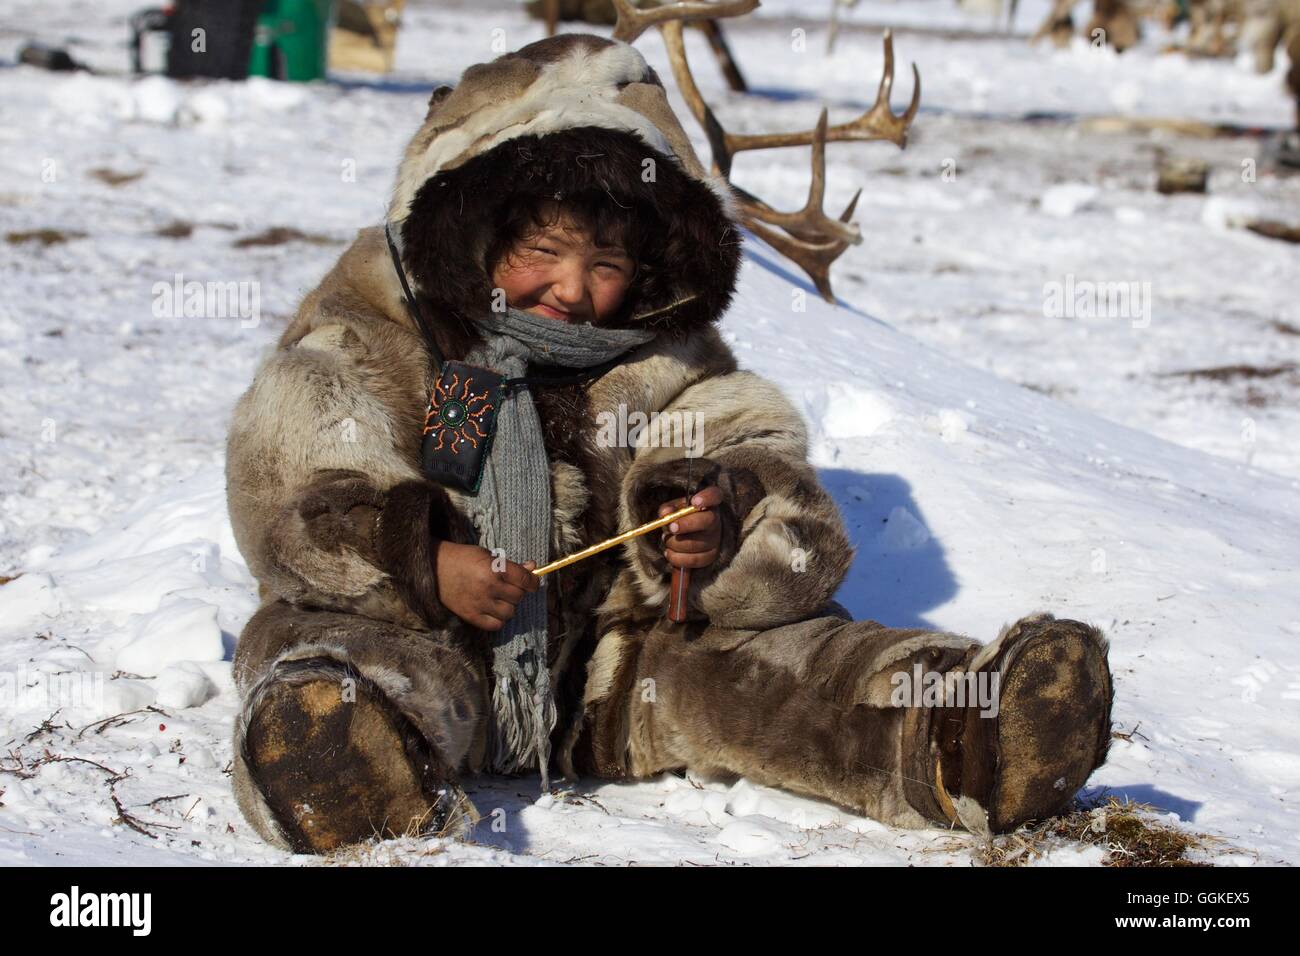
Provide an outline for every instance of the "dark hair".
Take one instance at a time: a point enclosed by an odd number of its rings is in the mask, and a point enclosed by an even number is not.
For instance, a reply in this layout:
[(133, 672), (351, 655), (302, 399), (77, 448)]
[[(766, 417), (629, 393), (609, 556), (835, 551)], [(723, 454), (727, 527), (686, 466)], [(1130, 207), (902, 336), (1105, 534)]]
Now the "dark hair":
[(506, 256), (515, 244), (568, 218), (589, 234), (597, 246), (617, 246), (622, 248), (635, 264), (636, 270), (617, 318), (624, 318), (628, 307), (641, 297), (636, 293), (644, 289), (654, 273), (655, 235), (653, 212), (636, 204), (623, 206), (605, 191), (584, 190), (558, 199), (535, 194), (518, 197), (504, 207), (503, 213), (487, 245), (484, 261), (484, 273), (490, 276), (494, 266)]

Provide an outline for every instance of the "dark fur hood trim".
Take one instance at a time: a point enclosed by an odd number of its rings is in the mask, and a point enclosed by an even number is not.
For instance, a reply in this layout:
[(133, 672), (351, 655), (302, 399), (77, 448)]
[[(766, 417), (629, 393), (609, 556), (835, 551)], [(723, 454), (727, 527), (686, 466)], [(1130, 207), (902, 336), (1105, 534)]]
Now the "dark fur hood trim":
[[(401, 228), (405, 264), (414, 285), (435, 309), (451, 310), (466, 320), (490, 307), (492, 288), (484, 264), (488, 243), (509, 204), (526, 197), (554, 198), (598, 190), (620, 206), (638, 207), (661, 224), (649, 262), (643, 262), (618, 314), (605, 325), (616, 327), (649, 327), (680, 336), (719, 320), (734, 294), (741, 257), (741, 235), (708, 185), (682, 171), (676, 160), (649, 146), (632, 133), (592, 126), (513, 138), (451, 169), (443, 170), (422, 185)], [(655, 182), (642, 181), (645, 159), (654, 158)], [(691, 301), (671, 307), (691, 295)]]

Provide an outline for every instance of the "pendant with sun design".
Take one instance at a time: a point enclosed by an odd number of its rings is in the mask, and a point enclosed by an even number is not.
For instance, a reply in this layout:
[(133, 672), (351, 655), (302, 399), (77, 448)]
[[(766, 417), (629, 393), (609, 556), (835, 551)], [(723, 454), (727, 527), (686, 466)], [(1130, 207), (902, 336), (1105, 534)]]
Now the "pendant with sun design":
[(504, 393), (502, 386), (504, 376), (491, 370), (455, 361), (446, 361), (431, 392), (425, 415), (421, 455), (423, 471), (431, 480), (477, 494), (483, 470), (496, 428), (498, 408)]

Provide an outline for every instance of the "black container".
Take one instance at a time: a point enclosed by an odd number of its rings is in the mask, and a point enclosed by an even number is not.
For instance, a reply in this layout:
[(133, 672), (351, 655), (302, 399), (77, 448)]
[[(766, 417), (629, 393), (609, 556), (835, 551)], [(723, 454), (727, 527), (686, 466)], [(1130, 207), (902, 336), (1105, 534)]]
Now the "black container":
[[(201, 77), (235, 79), (247, 79), (256, 22), (263, 6), (263, 0), (179, 0), (168, 21), (170, 40), (167, 65), (167, 75), (176, 78)], [(202, 31), (201, 43), (196, 38), (195, 31)]]

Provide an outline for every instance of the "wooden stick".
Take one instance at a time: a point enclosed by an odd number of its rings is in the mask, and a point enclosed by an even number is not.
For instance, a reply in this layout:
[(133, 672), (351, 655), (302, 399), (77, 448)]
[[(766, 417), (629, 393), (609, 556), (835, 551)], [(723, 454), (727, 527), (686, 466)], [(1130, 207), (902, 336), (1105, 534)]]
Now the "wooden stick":
[(538, 577), (542, 576), (665, 526), (678, 519), (704, 509), (689, 505), (671, 513), (561, 559), (547, 564), (533, 572)]
[(690, 572), (688, 568), (673, 567), (672, 571), (669, 595), (669, 601), (665, 616), (671, 623), (680, 624), (686, 620), (687, 612), (687, 596), (690, 584)]

